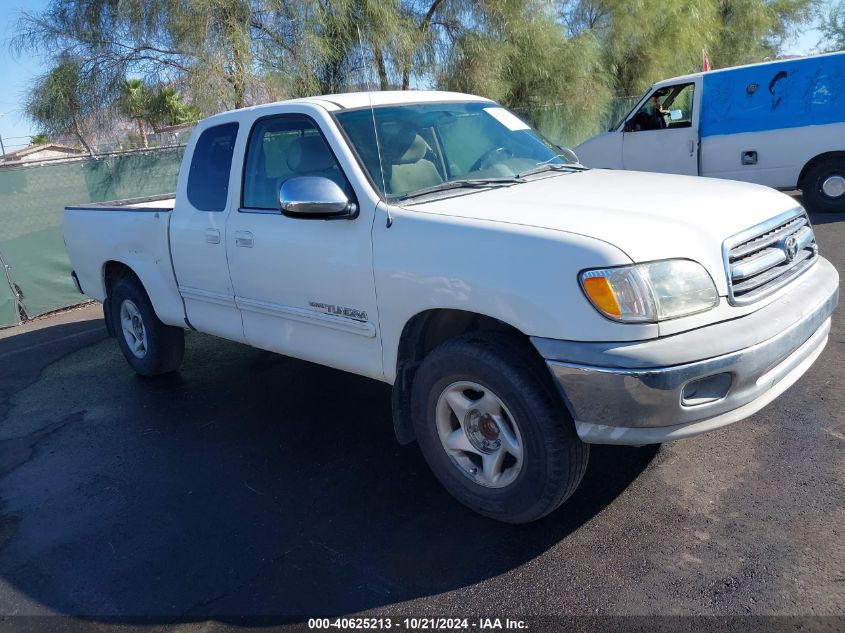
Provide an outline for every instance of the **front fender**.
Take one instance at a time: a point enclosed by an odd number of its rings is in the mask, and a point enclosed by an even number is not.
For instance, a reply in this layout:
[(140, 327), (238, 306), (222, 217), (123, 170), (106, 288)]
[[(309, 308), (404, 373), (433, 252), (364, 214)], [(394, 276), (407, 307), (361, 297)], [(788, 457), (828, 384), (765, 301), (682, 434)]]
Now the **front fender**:
[(624, 133), (616, 131), (608, 131), (589, 139), (574, 149), (581, 163), (589, 167), (613, 169), (623, 169), (622, 149)]
[(529, 336), (585, 341), (637, 340), (655, 337), (658, 329), (652, 324), (619, 324), (600, 316), (583, 295), (578, 280), (578, 273), (585, 268), (625, 265), (632, 262), (621, 250), (601, 240), (559, 231), (508, 223), (463, 218), (392, 207), (393, 224), (391, 229), (376, 221), (373, 233), (375, 278), (378, 297), (385, 375), (391, 384), (395, 379), (399, 341), (406, 323), (417, 314), (431, 309), (455, 309), (488, 316), (508, 324)]

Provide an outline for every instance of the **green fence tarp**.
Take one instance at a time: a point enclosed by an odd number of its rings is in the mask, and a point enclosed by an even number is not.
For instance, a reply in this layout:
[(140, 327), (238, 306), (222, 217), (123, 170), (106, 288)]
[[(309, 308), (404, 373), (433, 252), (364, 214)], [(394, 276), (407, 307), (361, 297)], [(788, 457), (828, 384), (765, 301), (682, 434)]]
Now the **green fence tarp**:
[(64, 248), (62, 228), (63, 208), (69, 205), (162, 194), (174, 191), (183, 149), (172, 149), (119, 155), (82, 161), (0, 168), (0, 255), (7, 265), (6, 275), (0, 274), (0, 327), (20, 322), (14, 294), (6, 278), (19, 289), (26, 317), (31, 318), (50, 311), (78, 303), (83, 298), (75, 289), (70, 277), (70, 265)]
[[(15, 298), (10, 283), (7, 279), (5, 270), (0, 270), (0, 326), (16, 323), (19, 321)], [(0, 266), (4, 266), (2, 256), (0, 252)]]

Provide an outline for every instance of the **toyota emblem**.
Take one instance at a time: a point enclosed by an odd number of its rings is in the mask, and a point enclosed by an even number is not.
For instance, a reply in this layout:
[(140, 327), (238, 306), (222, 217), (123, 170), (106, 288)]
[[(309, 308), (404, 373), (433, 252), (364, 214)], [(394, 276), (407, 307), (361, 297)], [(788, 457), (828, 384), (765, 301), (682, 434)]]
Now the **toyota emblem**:
[(796, 257), (798, 250), (798, 241), (794, 236), (790, 236), (785, 240), (784, 245), (784, 250), (786, 255), (787, 261), (792, 261)]

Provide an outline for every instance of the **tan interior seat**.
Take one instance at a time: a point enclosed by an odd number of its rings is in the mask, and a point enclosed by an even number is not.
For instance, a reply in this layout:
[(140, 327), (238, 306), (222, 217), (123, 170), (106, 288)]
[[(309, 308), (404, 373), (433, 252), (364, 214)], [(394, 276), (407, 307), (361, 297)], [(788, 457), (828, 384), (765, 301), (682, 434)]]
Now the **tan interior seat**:
[(298, 176), (307, 176), (312, 175), (329, 177), (330, 173), (336, 168), (335, 160), (329, 148), (321, 136), (316, 135), (298, 137), (290, 146), (287, 156), (287, 163), (292, 173)]
[(349, 196), (351, 196), (351, 189), (325, 140), (320, 135), (312, 135), (298, 138), (291, 144), (287, 154), (287, 163), (293, 176), (321, 176), (333, 181)]
[(398, 158), (394, 158), (390, 170), (390, 192), (399, 195), (442, 183), (443, 179), (432, 162), (424, 158), (429, 149), (428, 145), (420, 135), (415, 134), (409, 146)]

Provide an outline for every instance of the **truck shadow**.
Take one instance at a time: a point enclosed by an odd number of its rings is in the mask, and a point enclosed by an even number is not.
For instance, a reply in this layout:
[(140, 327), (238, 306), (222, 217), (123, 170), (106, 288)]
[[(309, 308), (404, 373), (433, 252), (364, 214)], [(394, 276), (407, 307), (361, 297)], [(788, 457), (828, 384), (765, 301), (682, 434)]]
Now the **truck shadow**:
[[(825, 213), (813, 211), (808, 211), (811, 223), (814, 225), (819, 225), (838, 222), (845, 220), (845, 214), (841, 213)], [(798, 192), (792, 192), (791, 194), (800, 205), (806, 206), (803, 196)]]
[(810, 212), (809, 213), (810, 220), (813, 225), (820, 225), (845, 221), (845, 213), (832, 213)]
[(192, 333), (182, 371), (154, 381), (133, 377), (112, 341), (80, 345), (74, 353), (42, 367), (37, 379), (9, 395), (1, 427), (30, 429), (0, 443), (0, 451), (18, 454), (0, 474), (0, 576), (18, 594), (57, 613), (110, 622), (232, 621), (241, 624), (300, 621), (310, 615), (348, 614), (459, 589), (507, 572), (558, 546), (623, 492), (656, 456), (656, 448), (595, 447), (582, 488), (560, 509), (540, 522), (525, 526), (507, 526), (477, 516), (454, 501), (434, 480), (415, 445), (397, 446), (391, 427), (389, 388), (384, 384)]

